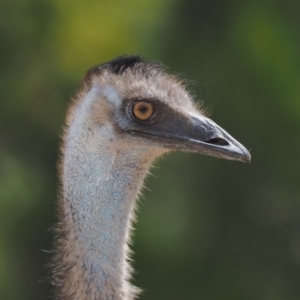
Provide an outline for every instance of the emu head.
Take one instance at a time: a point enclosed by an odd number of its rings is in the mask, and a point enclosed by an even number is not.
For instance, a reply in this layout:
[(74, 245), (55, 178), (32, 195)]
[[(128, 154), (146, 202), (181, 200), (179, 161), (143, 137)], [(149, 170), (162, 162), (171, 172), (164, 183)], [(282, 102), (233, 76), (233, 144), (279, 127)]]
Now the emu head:
[(90, 98), (88, 111), (89, 128), (93, 127), (95, 133), (97, 128), (105, 128), (106, 135), (110, 137), (111, 141), (116, 140), (121, 147), (136, 149), (138, 148), (159, 154), (171, 150), (177, 150), (198, 153), (216, 157), (246, 162), (250, 162), (251, 158), (248, 150), (218, 125), (204, 115), (202, 111), (196, 107), (191, 96), (187, 91), (183, 83), (175, 76), (166, 73), (164, 67), (158, 63), (146, 61), (138, 56), (123, 56), (104, 64), (92, 68), (88, 70), (79, 88), (73, 107), (70, 111), (67, 126), (72, 121), (75, 111), (74, 107), (78, 108), (86, 97)]

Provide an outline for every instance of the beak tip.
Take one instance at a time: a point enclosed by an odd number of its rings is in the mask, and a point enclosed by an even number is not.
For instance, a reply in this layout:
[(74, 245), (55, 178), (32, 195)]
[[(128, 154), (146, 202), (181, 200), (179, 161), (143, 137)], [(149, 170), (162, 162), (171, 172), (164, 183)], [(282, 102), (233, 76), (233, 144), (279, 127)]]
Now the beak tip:
[(251, 163), (251, 155), (248, 151), (244, 151), (244, 156), (243, 154), (242, 161), (245, 163)]
[(251, 156), (250, 155), (246, 157), (245, 156), (244, 162), (247, 163), (251, 163)]

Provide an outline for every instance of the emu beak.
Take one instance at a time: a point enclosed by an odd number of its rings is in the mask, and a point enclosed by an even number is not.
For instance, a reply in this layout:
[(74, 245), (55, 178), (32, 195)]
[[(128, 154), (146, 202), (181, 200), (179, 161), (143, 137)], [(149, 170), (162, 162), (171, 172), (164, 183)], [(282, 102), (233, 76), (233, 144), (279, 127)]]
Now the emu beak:
[(184, 118), (173, 118), (173, 122), (168, 122), (168, 127), (161, 128), (160, 132), (155, 131), (154, 135), (160, 140), (160, 144), (165, 148), (172, 150), (177, 150), (181, 151), (197, 153), (220, 158), (245, 162), (251, 162), (251, 156), (248, 150), (240, 143), (236, 140), (223, 129), (210, 119), (200, 115), (189, 114), (188, 119)]
[(144, 126), (140, 125), (134, 128), (130, 128), (132, 133), (137, 134), (153, 141), (161, 147), (170, 150), (189, 152), (197, 153), (220, 158), (245, 162), (251, 162), (251, 156), (248, 150), (241, 144), (231, 136), (223, 129), (210, 119), (199, 114), (183, 114), (176, 111), (168, 110), (166, 113), (162, 114), (155, 124)]
[(220, 158), (239, 161), (248, 163), (251, 162), (251, 156), (248, 150), (240, 143), (236, 140), (223, 129), (210, 119), (202, 116), (196, 115), (190, 115), (191, 119), (186, 129), (189, 131), (185, 133), (184, 138), (185, 139), (184, 143), (187, 151), (199, 153)]

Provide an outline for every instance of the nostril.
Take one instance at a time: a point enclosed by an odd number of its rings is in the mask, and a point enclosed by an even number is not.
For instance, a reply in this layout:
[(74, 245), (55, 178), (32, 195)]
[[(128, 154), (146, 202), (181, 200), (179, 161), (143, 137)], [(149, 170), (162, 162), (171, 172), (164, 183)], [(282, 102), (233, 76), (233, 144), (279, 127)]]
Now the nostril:
[(217, 138), (212, 138), (206, 141), (206, 143), (217, 145), (223, 146), (227, 146), (230, 144), (227, 142), (228, 141), (222, 138), (216, 137)]

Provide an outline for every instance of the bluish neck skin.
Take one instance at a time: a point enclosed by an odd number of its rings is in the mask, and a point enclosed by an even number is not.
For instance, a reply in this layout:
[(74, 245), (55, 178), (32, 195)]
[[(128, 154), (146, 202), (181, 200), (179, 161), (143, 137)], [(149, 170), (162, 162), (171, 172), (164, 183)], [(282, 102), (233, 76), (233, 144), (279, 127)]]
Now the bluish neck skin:
[(62, 247), (65, 253), (63, 260), (70, 263), (68, 272), (64, 278), (65, 294), (70, 290), (75, 294), (68, 299), (134, 299), (135, 288), (129, 284), (130, 274), (130, 268), (126, 260), (128, 249), (127, 243), (129, 238), (129, 232), (135, 201), (154, 156), (149, 153), (148, 149), (138, 148), (131, 148), (116, 141), (111, 127), (104, 125), (95, 126), (86, 116), (88, 112), (88, 106), (79, 108), (70, 126), (66, 139), (63, 167), (63, 207), (65, 220), (62, 220), (67, 233)]

